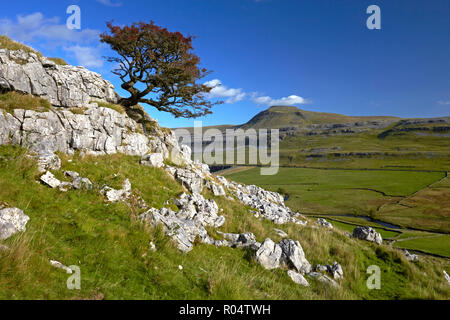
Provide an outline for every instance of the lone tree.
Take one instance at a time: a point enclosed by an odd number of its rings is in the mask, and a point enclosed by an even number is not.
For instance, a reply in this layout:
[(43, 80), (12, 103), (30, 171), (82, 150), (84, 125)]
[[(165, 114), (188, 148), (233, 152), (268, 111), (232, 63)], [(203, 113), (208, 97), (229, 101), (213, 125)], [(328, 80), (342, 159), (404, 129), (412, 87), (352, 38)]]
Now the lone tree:
[(180, 32), (170, 32), (166, 29), (151, 23), (134, 23), (130, 26), (114, 26), (111, 22), (107, 23), (110, 33), (100, 34), (101, 42), (109, 44), (111, 48), (117, 52), (120, 57), (107, 57), (107, 61), (117, 63), (118, 67), (112, 71), (123, 81), (121, 87), (130, 93), (129, 97), (121, 99), (120, 104), (126, 107), (130, 107), (140, 103), (146, 103), (156, 108), (160, 111), (170, 112), (176, 117), (193, 118), (213, 113), (210, 110), (212, 106), (222, 102), (212, 102), (205, 100), (205, 96), (212, 88), (203, 84), (199, 84), (195, 82), (211, 72), (198, 66), (200, 59), (192, 51), (192, 37), (184, 37)]

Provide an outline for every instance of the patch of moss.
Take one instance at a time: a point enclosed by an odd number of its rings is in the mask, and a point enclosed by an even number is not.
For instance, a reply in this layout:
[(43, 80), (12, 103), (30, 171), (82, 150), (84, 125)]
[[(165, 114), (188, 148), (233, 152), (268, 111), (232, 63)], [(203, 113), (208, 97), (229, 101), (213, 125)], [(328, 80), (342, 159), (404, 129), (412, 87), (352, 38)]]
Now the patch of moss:
[(38, 112), (46, 112), (52, 110), (52, 105), (46, 100), (42, 98), (27, 94), (18, 93), (18, 92), (11, 91), (6, 93), (0, 94), (0, 109), (3, 109), (4, 111), (12, 114), (14, 109), (19, 109), (32, 110)]
[(111, 109), (116, 111), (122, 114), (124, 114), (126, 113), (125, 109), (126, 108), (121, 105), (109, 103), (101, 101), (91, 101), (91, 103), (97, 103), (99, 107), (103, 107)]

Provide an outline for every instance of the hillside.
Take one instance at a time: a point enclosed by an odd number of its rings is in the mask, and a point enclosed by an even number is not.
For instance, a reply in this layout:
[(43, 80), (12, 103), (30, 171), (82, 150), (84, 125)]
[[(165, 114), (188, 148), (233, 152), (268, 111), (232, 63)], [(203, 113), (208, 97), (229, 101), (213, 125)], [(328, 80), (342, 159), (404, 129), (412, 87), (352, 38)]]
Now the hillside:
[(348, 116), (332, 113), (315, 112), (303, 110), (293, 106), (273, 106), (268, 109), (259, 113), (246, 123), (238, 127), (245, 129), (250, 128), (260, 129), (258, 128), (271, 128), (298, 127), (315, 124), (335, 124), (355, 122), (374, 121), (394, 121), (399, 119), (395, 117), (381, 116), (366, 116), (360, 117)]

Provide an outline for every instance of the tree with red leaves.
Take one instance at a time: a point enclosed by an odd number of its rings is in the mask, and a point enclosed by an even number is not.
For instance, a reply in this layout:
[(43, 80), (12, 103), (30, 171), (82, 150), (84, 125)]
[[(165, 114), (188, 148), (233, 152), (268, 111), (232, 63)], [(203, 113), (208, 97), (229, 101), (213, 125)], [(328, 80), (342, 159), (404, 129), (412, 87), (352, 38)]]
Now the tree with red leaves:
[(130, 107), (140, 103), (146, 103), (161, 111), (172, 113), (176, 117), (194, 118), (212, 113), (210, 109), (214, 105), (222, 102), (212, 102), (205, 100), (205, 96), (212, 88), (203, 84), (199, 84), (195, 82), (211, 72), (198, 66), (200, 59), (192, 51), (192, 37), (186, 37), (178, 32), (170, 32), (166, 29), (151, 23), (134, 23), (130, 26), (119, 27), (107, 22), (110, 33), (100, 34), (101, 42), (109, 44), (112, 49), (118, 53), (119, 57), (107, 57), (107, 61), (119, 64), (117, 68), (113, 70), (114, 74), (118, 75), (123, 82), (121, 87), (130, 93), (129, 97), (121, 99), (120, 103), (126, 107)]

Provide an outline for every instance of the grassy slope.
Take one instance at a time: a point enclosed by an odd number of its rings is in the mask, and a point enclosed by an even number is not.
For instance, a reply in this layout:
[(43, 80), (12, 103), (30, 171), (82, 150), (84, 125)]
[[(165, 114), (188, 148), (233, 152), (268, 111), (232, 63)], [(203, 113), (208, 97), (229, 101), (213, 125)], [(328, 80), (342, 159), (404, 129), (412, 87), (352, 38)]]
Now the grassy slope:
[[(246, 250), (197, 245), (189, 254), (181, 254), (159, 228), (145, 227), (132, 217), (140, 211), (121, 203), (107, 205), (97, 191), (104, 183), (118, 188), (126, 177), (130, 179), (134, 190), (138, 190), (149, 205), (159, 207), (183, 190), (163, 170), (139, 166), (137, 158), (118, 155), (82, 159), (75, 155), (72, 160), (62, 155), (63, 170), (76, 170), (96, 183), (95, 191), (72, 191), (62, 193), (35, 182), (38, 176), (34, 161), (26, 157), (23, 150), (13, 147), (0, 147), (0, 200), (23, 209), (31, 218), (26, 231), (2, 242), (12, 248), (7, 252), (0, 251), (0, 298), (55, 299), (85, 298), (94, 299), (103, 296), (107, 299), (269, 299), (404, 298), (448, 298), (450, 289), (443, 279), (442, 270), (450, 271), (449, 261), (424, 256), (418, 264), (408, 263), (399, 252), (385, 246), (377, 247), (368, 243), (347, 238), (340, 232), (292, 225), (278, 226), (287, 232), (291, 238), (300, 240), (311, 263), (330, 263), (337, 259), (344, 268), (345, 278), (339, 289), (333, 289), (311, 280), (310, 288), (298, 287), (288, 278), (283, 270), (264, 270)], [(254, 232), (260, 242), (267, 236), (279, 241), (271, 222), (255, 219), (242, 205), (222, 198), (216, 198), (227, 220), (221, 231)], [(82, 291), (71, 291), (66, 289), (67, 274), (49, 265), (50, 258), (68, 265), (77, 265), (81, 267)], [(382, 271), (382, 289), (369, 291), (365, 286), (367, 266), (378, 264)], [(154, 241), (158, 249), (155, 253), (149, 250), (149, 240)], [(183, 270), (177, 268), (182, 264)]]

